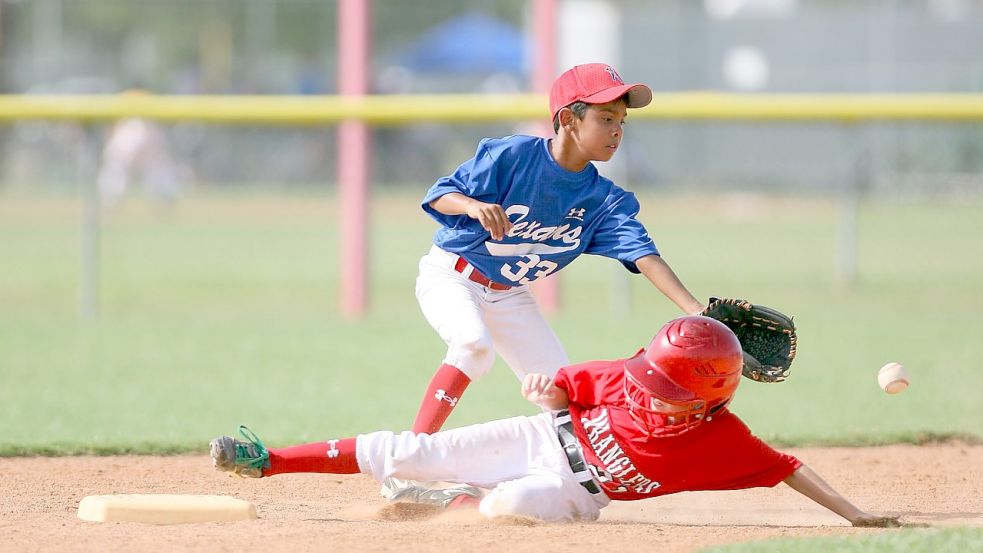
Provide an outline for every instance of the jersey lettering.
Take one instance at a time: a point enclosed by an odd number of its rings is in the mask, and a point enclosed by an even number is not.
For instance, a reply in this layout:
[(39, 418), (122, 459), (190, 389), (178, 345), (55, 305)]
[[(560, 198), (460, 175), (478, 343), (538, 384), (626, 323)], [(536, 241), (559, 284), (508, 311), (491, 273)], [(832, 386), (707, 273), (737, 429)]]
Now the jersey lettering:
[(590, 447), (605, 467), (591, 467), (595, 475), (604, 474), (609, 480), (600, 480), (606, 492), (614, 494), (623, 493), (630, 491), (641, 494), (647, 494), (660, 487), (661, 483), (651, 479), (640, 472), (616, 441), (611, 431), (610, 422), (607, 409), (601, 409), (599, 414), (594, 418), (581, 417), (581, 421), (586, 431)]
[[(557, 226), (544, 226), (542, 222), (525, 220), (531, 210), (527, 205), (515, 204), (505, 210), (512, 224), (507, 236), (531, 241), (532, 243), (505, 244), (499, 243), (486, 243), (490, 254), (497, 256), (520, 256), (524, 258), (512, 264), (504, 264), (500, 270), (501, 275), (513, 282), (521, 284), (527, 284), (544, 277), (557, 270), (560, 266), (555, 262), (541, 258), (541, 255), (561, 253), (577, 249), (580, 245), (579, 237), (583, 230), (581, 226), (572, 227), (569, 223)], [(543, 243), (549, 241), (559, 241), (563, 246), (553, 246)]]
[[(539, 221), (526, 221), (530, 208), (519, 203), (508, 207), (505, 211), (513, 226), (506, 235), (510, 237), (516, 237), (537, 242), (543, 242), (549, 240), (558, 240), (567, 245), (574, 246), (569, 249), (576, 249), (580, 244), (579, 237), (583, 231), (582, 226), (571, 227), (569, 223), (557, 226), (545, 226)], [(516, 216), (514, 220), (512, 216)]]
[(627, 457), (621, 457), (623, 458), (616, 459), (611, 463), (607, 465), (607, 469), (612, 473), (618, 474), (626, 471), (630, 470), (630, 463), (627, 459)]

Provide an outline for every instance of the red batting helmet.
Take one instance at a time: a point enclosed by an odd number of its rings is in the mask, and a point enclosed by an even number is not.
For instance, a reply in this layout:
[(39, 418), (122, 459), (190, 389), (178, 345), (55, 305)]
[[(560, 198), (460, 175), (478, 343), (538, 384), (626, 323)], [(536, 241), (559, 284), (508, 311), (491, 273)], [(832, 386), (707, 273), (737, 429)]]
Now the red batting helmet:
[(630, 412), (638, 427), (653, 437), (674, 436), (695, 428), (729, 403), (740, 381), (743, 358), (741, 345), (734, 333), (721, 322), (704, 316), (684, 316), (668, 322), (651, 341), (648, 348), (626, 362), (625, 393)]

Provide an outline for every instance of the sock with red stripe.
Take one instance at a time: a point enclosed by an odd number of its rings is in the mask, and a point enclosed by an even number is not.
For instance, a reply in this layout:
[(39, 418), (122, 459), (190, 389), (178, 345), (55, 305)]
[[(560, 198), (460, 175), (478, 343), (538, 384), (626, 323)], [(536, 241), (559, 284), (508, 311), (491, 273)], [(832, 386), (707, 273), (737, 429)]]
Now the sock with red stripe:
[(442, 364), (433, 377), (428, 387), (412, 427), (413, 433), (426, 433), (430, 434), (438, 432), (457, 404), (461, 396), (471, 382), (470, 378), (453, 365)]
[(320, 473), (349, 474), (360, 473), (356, 457), (356, 438), (324, 441), (284, 448), (268, 448), (270, 468), (263, 468), (263, 477), (286, 473)]

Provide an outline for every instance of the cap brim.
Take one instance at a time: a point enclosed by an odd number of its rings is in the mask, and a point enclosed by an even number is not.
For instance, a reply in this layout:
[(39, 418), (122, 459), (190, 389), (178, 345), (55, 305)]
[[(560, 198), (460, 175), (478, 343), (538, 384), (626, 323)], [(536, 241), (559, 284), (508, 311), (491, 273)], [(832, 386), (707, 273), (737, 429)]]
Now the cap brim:
[(647, 106), (651, 101), (653, 96), (651, 90), (647, 85), (641, 84), (632, 84), (609, 88), (589, 96), (582, 98), (582, 101), (591, 104), (603, 104), (614, 101), (626, 94), (628, 95), (628, 108), (639, 108)]
[[(688, 402), (698, 399), (697, 395), (691, 391), (678, 385), (665, 374), (662, 369), (648, 361), (643, 351), (625, 362), (626, 370), (631, 373), (638, 382), (644, 386), (653, 394), (660, 399), (672, 402)], [(647, 374), (651, 370), (651, 375)]]

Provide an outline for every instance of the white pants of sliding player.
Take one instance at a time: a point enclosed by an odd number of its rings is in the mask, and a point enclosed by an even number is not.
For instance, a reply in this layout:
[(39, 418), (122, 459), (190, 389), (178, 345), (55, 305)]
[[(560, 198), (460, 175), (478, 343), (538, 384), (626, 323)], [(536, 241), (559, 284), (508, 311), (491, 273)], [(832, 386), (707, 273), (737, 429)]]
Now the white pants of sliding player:
[(472, 281), (454, 269), (458, 256), (432, 245), (431, 251), (420, 260), (415, 294), (427, 320), (449, 347), (443, 362), (457, 368), (474, 381), (492, 369), (497, 351), (521, 381), (529, 373), (552, 375), (569, 361), (560, 341), (542, 314), (527, 285), (502, 291), (494, 290)]
[(360, 470), (380, 481), (388, 477), (425, 481), (442, 481), (467, 484), (492, 489), (481, 501), (479, 510), (484, 516), (518, 515), (532, 517), (546, 521), (595, 521), (610, 499), (602, 493), (592, 495), (576, 479), (558, 440), (551, 412), (533, 416), (509, 418), (431, 434), (395, 433), (386, 431), (360, 435), (357, 439), (357, 457)]

